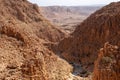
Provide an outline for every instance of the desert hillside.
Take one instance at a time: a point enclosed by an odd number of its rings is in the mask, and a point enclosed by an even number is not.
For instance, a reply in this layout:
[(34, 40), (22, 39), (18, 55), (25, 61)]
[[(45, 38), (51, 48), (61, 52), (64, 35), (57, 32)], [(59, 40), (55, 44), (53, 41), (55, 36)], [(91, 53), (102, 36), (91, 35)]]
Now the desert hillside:
[(49, 6), (47, 7), (42, 7), (40, 8), (42, 12), (43, 16), (44, 16), (54, 24), (56, 25), (67, 32), (68, 33), (69, 33), (73, 32), (77, 25), (79, 24), (84, 20), (91, 14), (103, 6)]
[(72, 66), (71, 66), (64, 60), (56, 56), (53, 52), (49, 50), (45, 44), (49, 45), (50, 44), (60, 41), (65, 35), (62, 31), (54, 26), (42, 16), (38, 6), (34, 4), (32, 4), (26, 0), (0, 0), (0, 46), (0, 80), (57, 80), (62, 79), (60, 80), (69, 79), (71, 76)]
[[(32, 29), (35, 34), (39, 37), (48, 41), (59, 41), (59, 39), (60, 39), (65, 35), (62, 31), (55, 27), (48, 21), (42, 16), (39, 10), (39, 7), (35, 4), (30, 4), (30, 3), (26, 5), (25, 1), (26, 2), (28, 2), (27, 0), (23, 0), (23, 1), (21, 0), (20, 1), (22, 1), (20, 5), (20, 2), (19, 4), (15, 2), (19, 2), (18, 1), (5, 1), (7, 0), (3, 1), (1, 0), (1, 4), (0, 7), (1, 5), (0, 10), (1, 8), (0, 13), (0, 18), (2, 22), (2, 20), (6, 20), (6, 22), (8, 22), (13, 19), (16, 20), (17, 20), (17, 23), (19, 20), (19, 23), (22, 22), (25, 24), (29, 25)], [(39, 22), (39, 26), (38, 24)], [(49, 38), (48, 36), (49, 34)]]

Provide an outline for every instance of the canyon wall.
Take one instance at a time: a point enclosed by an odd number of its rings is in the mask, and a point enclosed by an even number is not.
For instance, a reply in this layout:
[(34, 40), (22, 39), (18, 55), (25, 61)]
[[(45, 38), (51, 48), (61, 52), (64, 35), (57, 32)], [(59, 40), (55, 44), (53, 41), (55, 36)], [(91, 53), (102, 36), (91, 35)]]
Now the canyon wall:
[(63, 56), (61, 57), (65, 58), (67, 61), (75, 63), (74, 62), (84, 65), (85, 65), (86, 69), (89, 69), (91, 65), (92, 67), (94, 64), (94, 62), (97, 57), (97, 54), (99, 50), (104, 44), (104, 43), (108, 41), (109, 42), (113, 44), (118, 44), (116, 45), (120, 46), (120, 40), (119, 42), (120, 36), (120, 2), (115, 2), (117, 3), (112, 3), (106, 6), (99, 10), (94, 13), (78, 26), (77, 27), (73, 33), (68, 37), (67, 37), (61, 41), (58, 45), (58, 47), (59, 53)]

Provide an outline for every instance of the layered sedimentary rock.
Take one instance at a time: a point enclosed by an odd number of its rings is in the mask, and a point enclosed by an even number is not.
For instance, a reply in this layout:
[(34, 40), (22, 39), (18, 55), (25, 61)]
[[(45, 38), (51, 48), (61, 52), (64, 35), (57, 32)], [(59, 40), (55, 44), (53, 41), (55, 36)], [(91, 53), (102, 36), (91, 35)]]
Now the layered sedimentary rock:
[(119, 50), (118, 46), (114, 46), (109, 44), (110, 43), (105, 43), (104, 47), (101, 49), (100, 49), (97, 60), (96, 59), (95, 64), (94, 73), (93, 80), (119, 80), (120, 78), (120, 48)]
[(108, 41), (109, 42), (113, 44), (118, 44), (116, 45), (120, 46), (120, 14), (120, 2), (115, 2), (117, 3), (112, 3), (106, 6), (99, 10), (94, 13), (78, 26), (74, 32), (68, 37), (62, 40), (59, 44), (58, 48), (62, 56), (63, 57), (70, 62), (74, 62), (79, 63), (83, 65), (86, 65), (86, 68), (89, 68), (91, 64), (92, 65), (93, 65), (95, 60), (97, 57), (98, 50), (104, 45), (104, 43)]

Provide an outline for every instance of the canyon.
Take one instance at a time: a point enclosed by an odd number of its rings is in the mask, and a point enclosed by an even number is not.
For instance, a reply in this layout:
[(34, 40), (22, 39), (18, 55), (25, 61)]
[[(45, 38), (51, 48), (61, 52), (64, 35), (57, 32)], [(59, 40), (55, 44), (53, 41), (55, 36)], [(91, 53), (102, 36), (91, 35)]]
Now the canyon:
[(119, 46), (120, 44), (119, 37), (120, 39), (119, 33), (120, 29), (119, 25), (120, 21), (119, 20), (120, 16), (119, 14), (120, 8), (119, 10), (120, 5), (118, 1), (118, 3), (112, 3), (95, 12), (95, 13), (90, 16), (78, 26), (72, 34), (68, 37), (67, 37), (61, 41), (58, 45), (58, 49), (60, 53), (67, 61), (72, 62), (81, 63), (79, 64), (85, 65), (86, 69), (89, 69), (91, 64), (91, 66), (93, 65), (96, 58), (97, 58), (97, 54), (99, 50), (104, 44), (106, 42), (110, 42), (111, 44), (115, 44)]
[[(100, 9), (97, 7), (97, 11), (93, 13), (88, 11), (86, 14), (75, 10), (75, 8), (71, 7), (70, 10), (67, 8), (70, 12), (70, 16), (79, 16), (77, 14), (81, 13), (84, 17), (84, 19), (82, 19), (78, 22), (73, 24), (71, 28), (68, 27), (68, 32), (60, 26), (56, 26), (60, 24), (54, 23), (53, 19), (49, 19), (46, 17), (48, 13), (43, 15), (43, 8), (31, 3), (26, 0), (0, 0), (1, 5), (0, 6), (0, 80), (119, 80), (120, 78), (120, 40), (120, 2), (114, 2)], [(96, 8), (92, 8), (94, 9), (89, 11), (95, 11)], [(50, 17), (52, 16), (52, 12), (49, 13)], [(76, 12), (76, 14), (74, 15), (72, 12)], [(56, 9), (60, 9), (61, 13), (61, 7)], [(70, 19), (74, 21), (73, 17)], [(68, 24), (66, 27), (70, 25)]]

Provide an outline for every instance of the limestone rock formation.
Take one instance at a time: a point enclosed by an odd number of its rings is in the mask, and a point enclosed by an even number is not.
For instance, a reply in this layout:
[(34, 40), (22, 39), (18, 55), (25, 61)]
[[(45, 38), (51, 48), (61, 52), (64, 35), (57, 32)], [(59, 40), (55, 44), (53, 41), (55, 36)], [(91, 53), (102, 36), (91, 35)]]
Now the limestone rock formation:
[(98, 55), (98, 57), (96, 61), (95, 60), (95, 64), (94, 73), (93, 80), (119, 80), (120, 78), (120, 48), (119, 50), (118, 46), (114, 46), (109, 44), (110, 43), (105, 43), (104, 47), (101, 49)]
[(68, 37), (64, 39), (59, 43), (58, 48), (59, 52), (67, 61), (72, 62), (81, 63), (79, 64), (85, 65), (86, 70), (87, 69), (91, 69), (90, 66), (93, 66), (94, 62), (97, 57), (98, 50), (104, 45), (104, 43), (108, 41), (109, 42), (113, 44), (118, 44), (116, 45), (120, 46), (120, 14), (120, 2), (115, 2), (106, 6), (99, 10), (94, 13), (78, 26), (74, 32)]

